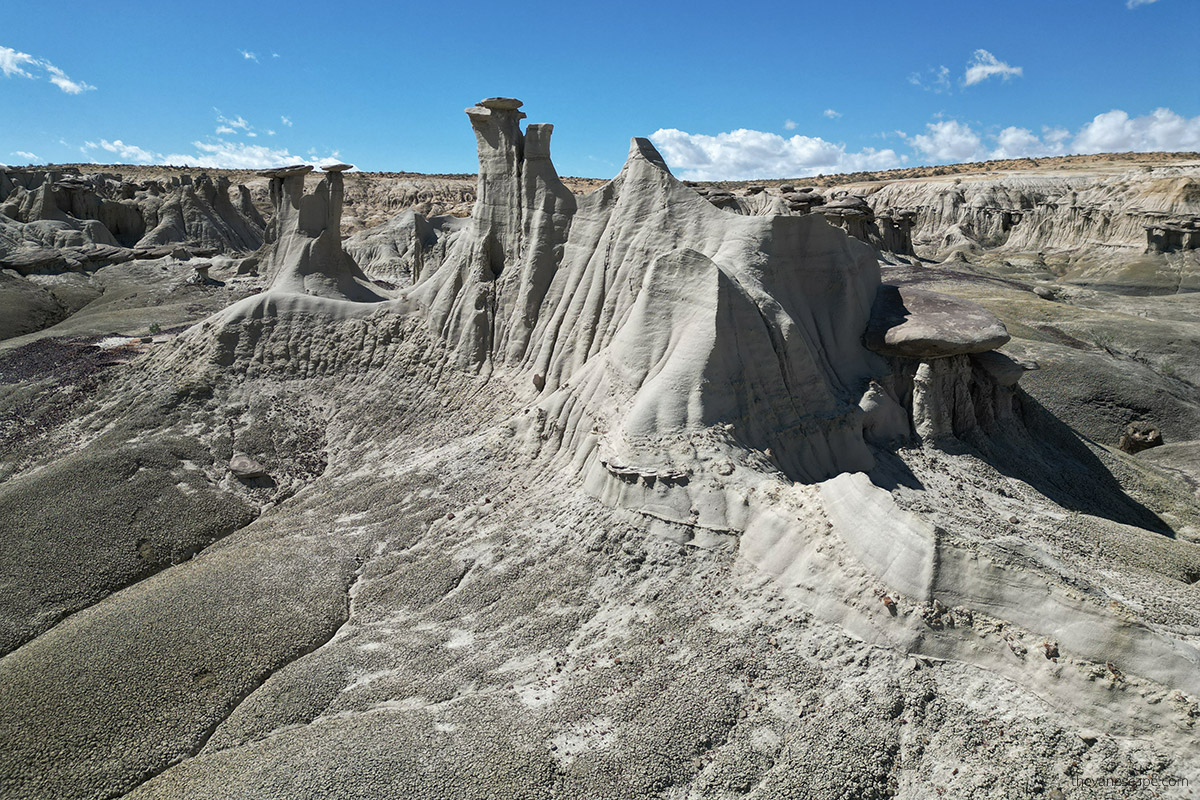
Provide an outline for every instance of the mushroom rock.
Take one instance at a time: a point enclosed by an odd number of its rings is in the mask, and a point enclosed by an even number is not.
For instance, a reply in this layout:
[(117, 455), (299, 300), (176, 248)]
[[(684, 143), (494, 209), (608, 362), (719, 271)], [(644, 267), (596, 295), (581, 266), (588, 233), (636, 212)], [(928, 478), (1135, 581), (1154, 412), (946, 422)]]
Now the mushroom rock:
[(521, 101), (510, 98), (489, 98), (466, 110), (476, 136), (479, 159), (478, 192), (473, 218), (475, 222), (475, 236), (479, 241), (485, 263), (478, 266), (490, 268), (494, 278), (502, 273), (506, 262), (514, 261), (518, 254), (521, 223), (520, 205), (521, 193), (520, 175), (524, 153), (524, 138), (519, 121), (527, 116), (520, 111)]
[(883, 241), (875, 221), (875, 214), (864, 197), (840, 192), (832, 199), (820, 207), (820, 211), (830, 223), (843, 229), (851, 236), (881, 249)]
[[(900, 402), (912, 420), (912, 434), (925, 441), (962, 437), (978, 429), (1013, 420), (1015, 414), (1013, 401), (1021, 374), (1038, 368), (1036, 363), (1019, 361), (995, 351), (1011, 339), (1002, 322), (979, 304), (921, 289), (881, 284), (862, 340), (869, 349), (889, 357), (893, 373), (885, 380), (887, 396)], [(898, 431), (893, 423), (883, 428), (884, 435), (868, 430), (874, 441), (897, 438)]]
[[(413, 295), (427, 307), (431, 326), (454, 345), (460, 365), (478, 368), (489, 362), (496, 347), (507, 348), (510, 357), (519, 358), (563, 246), (575, 205), (574, 195), (561, 183), (550, 160), (549, 147), (552, 125), (531, 125), (528, 136), (520, 129), (521, 101), (510, 98), (489, 98), (466, 110), (476, 136), (479, 161), (477, 197), (469, 228), (456, 242), (443, 264), (416, 288)], [(502, 325), (512, 321), (512, 336)]]
[(911, 233), (917, 212), (910, 209), (889, 209), (876, 215), (876, 222), (880, 232), (881, 240), (881, 249), (887, 252), (903, 255), (916, 255), (913, 246)]
[(1001, 347), (1011, 339), (1002, 322), (979, 304), (904, 285), (899, 287), (885, 284), (880, 286), (864, 338), (867, 347), (883, 355), (916, 358), (935, 358), (963, 354), (980, 353)]
[(560, 453), (588, 474), (596, 492), (604, 496), (626, 472), (612, 464), (672, 476), (695, 466), (670, 454), (670, 443), (688, 442), (719, 424), (729, 426), (728, 438), (771, 452), (772, 464), (797, 480), (817, 480), (845, 470), (868, 469), (874, 461), (863, 440), (858, 400), (869, 376), (886, 372), (886, 364), (860, 344), (880, 275), (874, 251), (813, 216), (742, 216), (721, 211), (674, 177), (650, 141), (635, 137), (620, 175), (577, 201), (564, 190), (548, 158), (549, 126), (535, 126), (521, 136), (514, 106), (498, 109), (482, 103), (468, 111), (480, 145), (480, 175), (475, 217), (443, 264), (410, 292), (463, 365), (490, 370), (502, 362), (531, 377), (525, 384), (538, 387), (546, 426), (556, 432), (542, 454)]
[(259, 172), (270, 179), (270, 193), (274, 214), (267, 230), (265, 252), (260, 254), (260, 271), (270, 283), (271, 291), (363, 302), (374, 302), (383, 300), (354, 261), (342, 248), (340, 227), (344, 193), (343, 174), (339, 171), (327, 172), (311, 194), (305, 194), (305, 177), (313, 168), (309, 165), (295, 165)]

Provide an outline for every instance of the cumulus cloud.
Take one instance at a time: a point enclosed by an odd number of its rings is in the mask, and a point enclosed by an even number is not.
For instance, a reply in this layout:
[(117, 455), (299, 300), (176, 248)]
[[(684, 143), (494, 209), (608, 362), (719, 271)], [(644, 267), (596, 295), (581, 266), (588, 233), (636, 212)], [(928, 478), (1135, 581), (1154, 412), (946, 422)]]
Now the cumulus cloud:
[(307, 158), (293, 154), (288, 148), (274, 148), (217, 138), (209, 141), (195, 141), (191, 143), (194, 152), (161, 153), (119, 140), (87, 141), (79, 150), (93, 157), (103, 150), (116, 155), (120, 163), (183, 165), (204, 168), (259, 169), (302, 163), (309, 163), (315, 166), (325, 163), (336, 163), (339, 159), (338, 151), (321, 157), (314, 149)]
[(1005, 80), (1022, 75), (1024, 68), (1017, 66), (1012, 66), (1005, 62), (1001, 61), (988, 51), (983, 49), (977, 49), (967, 67), (963, 80), (964, 86), (971, 86), (997, 76)]
[(842, 113), (841, 113), (831, 108), (823, 111), (824, 116), (830, 119), (837, 119), (843, 117)]
[(1071, 133), (1065, 129), (1044, 129), (1042, 137), (1037, 136), (1029, 129), (1009, 126), (995, 136), (996, 146), (990, 154), (990, 159), (1007, 159), (1027, 157), (1044, 157), (1064, 154), (1066, 150), (1066, 142)]
[(219, 140), (206, 142), (194, 141), (191, 146), (197, 151), (193, 154), (174, 153), (159, 157), (162, 163), (179, 164), (195, 167), (238, 169), (263, 169), (293, 164), (306, 163), (318, 166), (324, 163), (335, 163), (340, 159), (337, 151), (325, 156), (318, 156), (314, 149), (308, 158), (295, 155), (286, 148), (272, 148), (268, 146)]
[(1150, 4), (1158, 1), (1156, 0), (1127, 0), (1127, 8), (1134, 9), (1139, 6), (1144, 5)]
[(791, 119), (786, 119), (783, 126), (785, 130), (794, 130), (798, 127), (798, 123)]
[(17, 150), (10, 154), (25, 159), (30, 163), (41, 163), (41, 158), (35, 154), (29, 151)]
[(984, 151), (981, 137), (968, 125), (954, 120), (944, 120), (926, 125), (926, 132), (905, 139), (909, 145), (929, 159), (936, 161), (958, 162), (975, 160), (981, 157)]
[(251, 60), (257, 63), (259, 60), (257, 55), (253, 52), (248, 51), (243, 49), (239, 49), (238, 52), (242, 55), (245, 60)]
[(289, 117), (285, 116), (281, 116), (281, 124), (287, 127), (293, 127), (293, 122)]
[(913, 162), (933, 164), (1109, 152), (1148, 151), (1200, 151), (1200, 117), (1185, 118), (1164, 107), (1149, 114), (1135, 118), (1120, 109), (1100, 114), (1074, 132), (1064, 127), (1044, 127), (1039, 131), (1017, 126), (979, 130), (967, 123), (943, 117), (926, 124), (924, 132), (910, 136), (899, 130), (891, 134), (903, 140), (913, 153), (897, 153), (895, 149), (847, 151), (846, 145), (800, 135), (785, 136), (743, 128), (715, 135), (693, 134), (676, 129), (660, 129), (650, 136), (669, 165), (688, 180), (724, 180), (795, 177), (807, 175), (892, 169)]
[(1179, 151), (1200, 150), (1200, 117), (1187, 119), (1166, 108), (1160, 108), (1145, 116), (1131, 118), (1124, 110), (1114, 110), (1098, 115), (1079, 132), (1073, 144), (1074, 152), (1085, 153), (1137, 151)]
[(714, 135), (694, 134), (675, 129), (660, 129), (649, 136), (668, 163), (680, 171), (681, 178), (692, 180), (749, 179), (755, 178), (886, 169), (897, 166), (903, 161), (892, 149), (878, 150), (868, 148), (855, 152), (847, 152), (845, 146), (818, 138), (796, 135), (786, 138), (774, 133), (744, 129)]
[(906, 138), (907, 142), (930, 161), (952, 162), (991, 159), (1033, 158), (1074, 154), (1092, 154), (1110, 152), (1167, 152), (1200, 151), (1200, 117), (1186, 118), (1166, 108), (1160, 108), (1146, 115), (1134, 117), (1119, 109), (1100, 114), (1074, 132), (1062, 127), (1044, 127), (1039, 134), (1027, 128), (1010, 126), (986, 137), (965, 124), (952, 119), (930, 123), (925, 134)]
[(117, 155), (121, 159), (121, 163), (133, 163), (146, 164), (151, 163), (158, 158), (157, 154), (134, 145), (128, 144), (119, 139), (111, 141), (102, 138), (98, 143), (92, 142), (85, 142), (84, 149), (101, 149)]
[(8, 47), (0, 46), (0, 72), (5, 77), (20, 77), (28, 79), (38, 79), (44, 74), (50, 82), (64, 92), (74, 96), (97, 88), (82, 81), (72, 80), (64, 71), (47, 60), (35, 57)]

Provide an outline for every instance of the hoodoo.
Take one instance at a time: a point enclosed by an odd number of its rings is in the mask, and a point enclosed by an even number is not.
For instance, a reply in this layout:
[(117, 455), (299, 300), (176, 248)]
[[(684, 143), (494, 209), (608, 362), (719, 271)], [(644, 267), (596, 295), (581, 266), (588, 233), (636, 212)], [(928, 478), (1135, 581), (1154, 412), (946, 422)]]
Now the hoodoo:
[[(996, 775), (1023, 769), (1022, 797), (1047, 795), (1052, 775), (1197, 768), (1199, 505), (1189, 483), (1153, 463), (1183, 463), (1175, 428), (1122, 418), (1124, 453), (1081, 438), (1021, 386), (1102, 357), (1072, 333), (1042, 323), (1096, 312), (1061, 291), (1039, 295), (1012, 279), (916, 259), (936, 235), (966, 251), (1051, 214), (1048, 201), (1015, 218), (1023, 199), (956, 185), (860, 193), (755, 184), (737, 193), (680, 182), (648, 138), (633, 138), (618, 175), (582, 194), (553, 167), (550, 124), (524, 125), (520, 100), (494, 96), (466, 109), (480, 159), (471, 217), (438, 216), (472, 191), (459, 176), (451, 206), (410, 207), (342, 242), (374, 190), (335, 163), (306, 191), (311, 165), (267, 169), (234, 199), (226, 177), (96, 182), (0, 172), (0, 259), (46, 270), (64, 247), (132, 251), (135, 240), (224, 243), (220, 254), (165, 253), (110, 280), (155, 282), (195, 323), (142, 335), (40, 343), (67, 385), (0, 392), (0, 441), (16, 442), (0, 466), (0, 606), (0, 791), (13, 798), (362, 796), (587, 798), (826, 797), (996, 796)], [(26, 302), (45, 318), (82, 285), (39, 274)], [(0, 376), (35, 374), (43, 350), (0, 351)], [(1040, 335), (1051, 359), (1040, 371), (1025, 348)], [(1022, 301), (1038, 312), (1027, 325), (1005, 313)], [(104, 320), (121, 321), (137, 282)], [(1182, 378), (1161, 396), (1184, 408)], [(1132, 356), (1119, 361), (1122, 376), (1145, 374)], [(1122, 247), (1144, 232), (1122, 221)], [(1109, 384), (1085, 388), (1111, 407)], [(265, 229), (252, 200), (270, 198)]]

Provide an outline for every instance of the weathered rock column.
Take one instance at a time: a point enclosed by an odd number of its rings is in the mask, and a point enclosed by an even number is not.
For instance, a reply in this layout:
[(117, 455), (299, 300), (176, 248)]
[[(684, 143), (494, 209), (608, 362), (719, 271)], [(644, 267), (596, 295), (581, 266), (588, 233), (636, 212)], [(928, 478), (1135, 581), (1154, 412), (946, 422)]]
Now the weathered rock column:
[(270, 178), (270, 194), (275, 214), (268, 228), (267, 241), (270, 246), (262, 261), (262, 268), (273, 289), (362, 302), (374, 302), (382, 299), (354, 261), (342, 249), (340, 228), (344, 191), (343, 171), (352, 168), (347, 163), (324, 167), (326, 174), (311, 194), (304, 194), (305, 175), (313, 169), (308, 165), (299, 165), (258, 173)]
[(466, 109), (477, 139), (479, 166), (476, 202), (473, 215), (476, 237), (494, 279), (502, 273), (506, 265), (514, 264), (520, 252), (521, 224), (521, 169), (524, 156), (524, 138), (519, 122), (527, 116), (519, 110), (522, 101), (512, 98), (495, 97), (482, 100), (475, 106)]

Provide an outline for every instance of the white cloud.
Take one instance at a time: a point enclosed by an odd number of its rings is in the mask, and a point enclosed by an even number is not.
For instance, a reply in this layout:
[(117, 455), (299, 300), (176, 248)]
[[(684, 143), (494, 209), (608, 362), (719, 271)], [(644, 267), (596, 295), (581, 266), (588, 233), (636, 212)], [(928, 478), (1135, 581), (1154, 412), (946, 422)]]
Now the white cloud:
[(281, 116), (281, 122), (283, 126), (289, 127), (293, 127), (293, 122), (289, 117), (285, 116)]
[(1127, 8), (1132, 9), (1142, 5), (1145, 5), (1157, 2), (1157, 0), (1127, 0)]
[(931, 161), (956, 162), (989, 159), (1035, 158), (1073, 154), (1090, 154), (1110, 152), (1163, 152), (1200, 151), (1200, 116), (1188, 119), (1166, 108), (1160, 108), (1147, 115), (1132, 118), (1124, 110), (1114, 110), (1098, 115), (1074, 133), (1063, 127), (1044, 127), (1039, 135), (1026, 128), (1010, 126), (987, 138), (993, 140), (993, 147), (984, 146), (984, 137), (965, 124), (951, 119), (927, 125), (927, 134), (907, 138), (907, 142)]
[(786, 119), (783, 125), (784, 129), (789, 131), (794, 130), (798, 127), (798, 123), (791, 119)]
[(240, 129), (244, 131), (252, 130), (252, 127), (249, 122), (239, 115), (235, 118), (229, 118), (222, 115), (218, 108), (213, 110), (217, 112), (217, 121), (229, 129)]
[(1098, 115), (1080, 130), (1072, 145), (1072, 152), (1087, 153), (1139, 151), (1179, 151), (1200, 150), (1200, 116), (1187, 119), (1166, 108), (1160, 108), (1145, 116), (1131, 118), (1124, 110), (1114, 110)]
[(121, 159), (136, 163), (149, 163), (155, 160), (158, 155), (140, 147), (125, 143), (118, 139), (113, 141), (101, 139), (98, 145), (103, 149), (118, 155)]
[(744, 129), (714, 135), (692, 134), (675, 129), (660, 129), (649, 136), (668, 163), (679, 170), (681, 178), (694, 180), (746, 179), (885, 169), (898, 166), (902, 160), (892, 149), (878, 150), (868, 148), (855, 152), (847, 152), (845, 146), (818, 138), (796, 135), (786, 138), (773, 133)]
[(25, 159), (30, 163), (39, 163), (42, 159), (34, 153), (28, 151), (18, 150), (10, 154)]
[(823, 111), (823, 115), (827, 118), (832, 119), (837, 119), (843, 117), (842, 113), (830, 108)]
[(40, 66), (40, 61), (32, 56), (0, 45), (0, 71), (6, 77), (18, 76), (28, 78), (34, 77), (31, 73), (24, 69), (22, 65)]
[(280, 54), (273, 52), (271, 55), (272, 58), (280, 58)]
[(68, 94), (80, 94), (86, 91), (95, 90), (96, 87), (81, 81), (75, 81), (71, 79), (60, 69), (47, 62), (45, 67), (50, 76), (49, 80), (56, 86)]
[(913, 136), (907, 139), (908, 144), (928, 158), (937, 161), (959, 162), (977, 160), (983, 156), (982, 138), (968, 125), (952, 119), (926, 124), (926, 133)]
[(989, 51), (982, 49), (977, 49), (967, 67), (963, 80), (964, 86), (972, 86), (995, 76), (999, 76), (1005, 80), (1015, 76), (1021, 76), (1024, 68), (1012, 66), (999, 60)]
[(125, 163), (186, 165), (203, 168), (259, 169), (299, 163), (334, 163), (339, 160), (337, 152), (320, 158), (313, 149), (311, 158), (304, 158), (293, 154), (286, 148), (274, 148), (220, 139), (207, 142), (191, 142), (197, 152), (163, 154), (126, 143), (119, 139), (111, 141), (101, 139), (97, 142), (87, 141), (81, 149), (88, 156), (90, 151), (103, 150), (117, 155)]
[(272, 129), (267, 129), (265, 133), (269, 136), (274, 136), (276, 135), (276, 131)]
[(337, 160), (337, 152), (325, 157), (307, 159), (294, 155), (286, 148), (272, 148), (262, 145), (253, 145), (243, 142), (230, 142), (223, 139), (210, 142), (193, 142), (192, 146), (197, 150), (196, 154), (168, 154), (159, 158), (160, 162), (206, 168), (219, 168), (255, 170), (300, 163), (310, 163), (317, 165), (323, 161)]
[(909, 83), (928, 91), (940, 94), (949, 92), (951, 88), (950, 72), (949, 68), (943, 65), (938, 66), (923, 73), (911, 73), (908, 78)]
[[(1042, 157), (1064, 154), (1061, 135), (1053, 140), (1043, 140), (1028, 129), (1011, 126), (1002, 130), (996, 137), (996, 147), (990, 154), (990, 159), (1008, 159), (1028, 157)], [(1069, 136), (1069, 132), (1064, 130), (1060, 133)]]
[(218, 125), (215, 131), (216, 135), (235, 134), (238, 132), (234, 128), (223, 125)]
[(51, 83), (66, 93), (77, 95), (97, 88), (82, 81), (72, 80), (64, 71), (47, 60), (38, 58), (11, 48), (0, 46), (0, 72), (6, 77), (21, 77), (29, 79), (36, 79), (40, 76), (26, 67), (45, 72)]
[(243, 49), (239, 49), (238, 52), (242, 55), (244, 59), (253, 61), (257, 63), (259, 61), (258, 56), (254, 53)]

